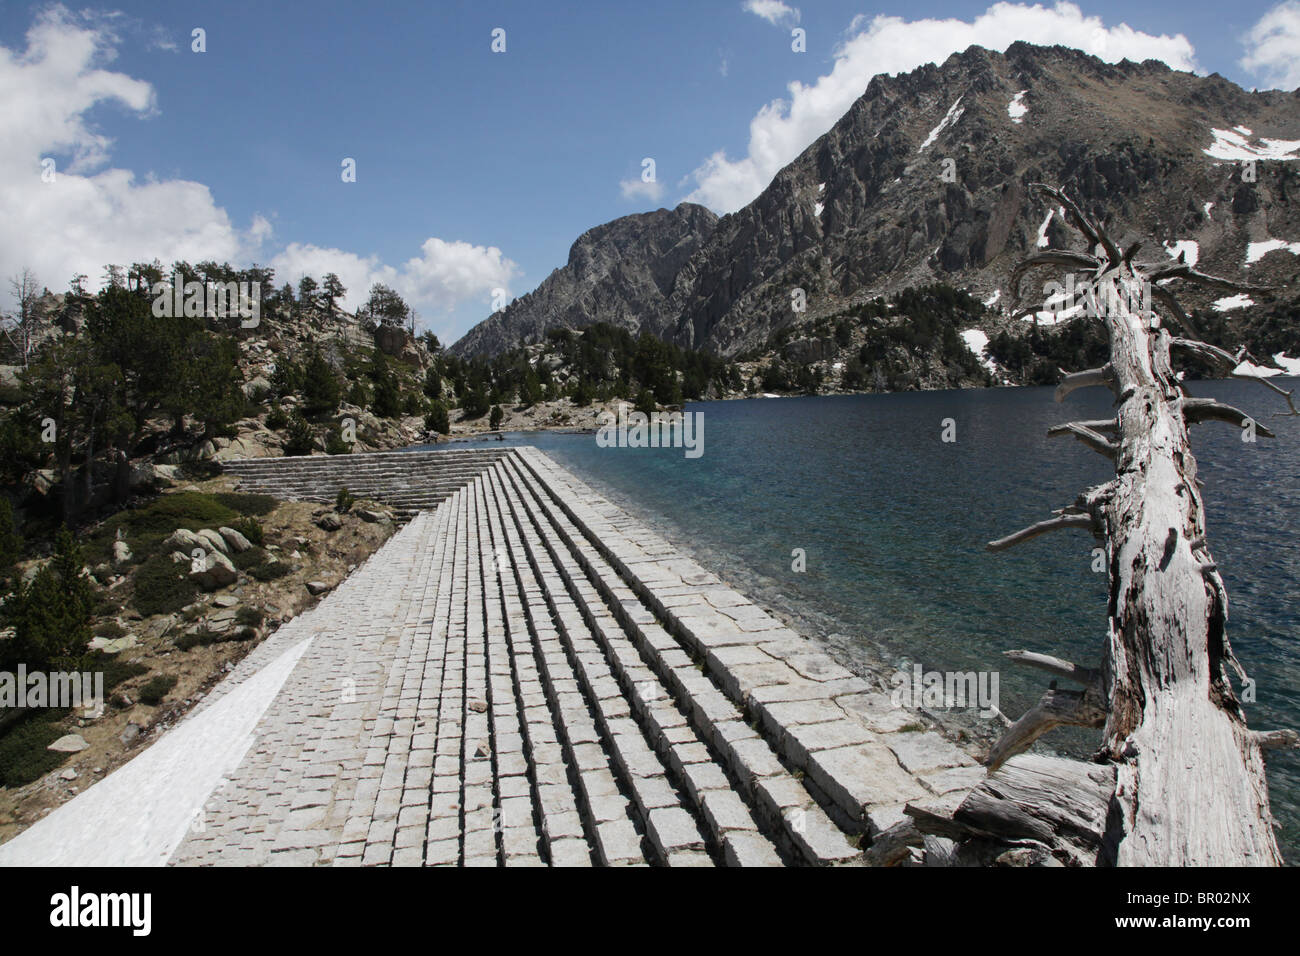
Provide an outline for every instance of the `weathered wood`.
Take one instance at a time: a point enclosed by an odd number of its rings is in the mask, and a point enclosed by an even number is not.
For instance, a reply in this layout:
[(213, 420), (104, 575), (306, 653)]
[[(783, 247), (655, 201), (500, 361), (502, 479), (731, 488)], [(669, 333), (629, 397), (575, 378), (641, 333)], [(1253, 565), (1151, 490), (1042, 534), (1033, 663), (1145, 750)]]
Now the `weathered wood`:
[(1110, 862), (1111, 852), (1107, 846), (1108, 818), (1115, 787), (1114, 767), (1036, 754), (1022, 754), (1011, 759), (967, 795), (951, 812), (933, 805), (906, 806), (905, 811), (921, 832), (959, 841), (958, 861), (1023, 865), (1025, 859), (1007, 856), (1008, 849), (1026, 851), (1040, 849), (1055, 863), (1077, 866), (1093, 866)]
[[(1153, 313), (1135, 307), (1148, 289), (1191, 331), (1191, 325), (1168, 289), (1150, 290), (1156, 279), (1187, 280), (1221, 289), (1241, 287), (1180, 264), (1145, 270), (1119, 254), (1113, 241), (1059, 190), (1045, 187), (1093, 247), (1106, 250), (1092, 282), (1093, 303), (1108, 331), (1111, 355), (1107, 366), (1068, 376), (1057, 390), (1058, 402), (1078, 386), (1107, 384), (1117, 396), (1115, 440), (1091, 433), (1115, 451), (1115, 480), (1084, 494), (1091, 525), (1104, 538), (1109, 582), (1108, 625), (1098, 682), (1076, 692), (1052, 690), (993, 747), (988, 764), (1002, 769), (970, 796), (954, 820), (984, 838), (1024, 839), (1050, 847), (1058, 862), (1099, 862), (1096, 846), (1063, 859), (1057, 831), (1060, 790), (1079, 778), (1077, 767), (1040, 768), (1007, 810), (1007, 794), (993, 788), (1016, 764), (1008, 759), (1050, 728), (1066, 723), (1103, 725), (1099, 754), (1114, 786), (1098, 819), (1094, 800), (1089, 833), (1104, 833), (1105, 859), (1121, 865), (1279, 865), (1281, 861), (1273, 829), (1260, 742), (1287, 738), (1262, 737), (1248, 729), (1228, 672), (1242, 673), (1226, 637), (1227, 601), (1223, 583), (1205, 542), (1205, 513), (1188, 433), (1189, 422), (1212, 419), (1244, 422), (1247, 416), (1228, 406), (1186, 398), (1170, 361), (1174, 339)], [(1078, 515), (1064, 515), (989, 545), (993, 551), (1054, 527), (1084, 526)], [(1219, 348), (1179, 339), (1179, 346), (1223, 364), (1234, 357)], [(1089, 776), (1095, 797), (1106, 782)]]
[(1000, 551), (1008, 549), (1024, 541), (1045, 533), (1066, 528), (1076, 528), (1091, 529), (1093, 525), (1092, 519), (1085, 515), (1063, 514), (1051, 519), (1047, 519), (1000, 539), (988, 543), (985, 548), (990, 551)]

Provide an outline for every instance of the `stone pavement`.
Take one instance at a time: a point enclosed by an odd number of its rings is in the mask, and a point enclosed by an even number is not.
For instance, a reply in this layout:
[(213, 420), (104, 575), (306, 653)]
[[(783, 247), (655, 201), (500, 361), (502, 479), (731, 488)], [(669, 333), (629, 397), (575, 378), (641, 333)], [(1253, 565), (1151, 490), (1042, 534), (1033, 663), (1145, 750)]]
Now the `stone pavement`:
[(910, 731), (914, 717), (668, 544), (535, 449), (523, 447), (483, 460), (481, 470), (430, 511), (422, 511), (318, 606), (278, 630), (208, 696), (204, 709), (288, 651), (301, 655), (259, 721), (243, 758), (212, 791), (170, 860), (173, 865), (592, 865), (745, 866), (862, 864), (872, 839), (902, 819), (903, 804), (949, 799), (983, 777), (972, 759), (935, 733)]

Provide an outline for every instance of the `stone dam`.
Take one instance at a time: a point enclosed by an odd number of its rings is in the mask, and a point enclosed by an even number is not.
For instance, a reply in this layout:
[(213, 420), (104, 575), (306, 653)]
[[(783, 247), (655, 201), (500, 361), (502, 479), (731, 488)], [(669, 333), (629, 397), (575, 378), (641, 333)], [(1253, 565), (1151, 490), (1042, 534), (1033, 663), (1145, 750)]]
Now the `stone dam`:
[(907, 826), (904, 807), (950, 807), (984, 776), (973, 759), (862, 680), (532, 447), (227, 461), (242, 490), (331, 502), (339, 487), (387, 503), (410, 521), (319, 604), (279, 628), (247, 656), (184, 720), (128, 763), (0, 848), (0, 864), (159, 865), (648, 865), (693, 866), (862, 865), (906, 861), (907, 848), (891, 845)]

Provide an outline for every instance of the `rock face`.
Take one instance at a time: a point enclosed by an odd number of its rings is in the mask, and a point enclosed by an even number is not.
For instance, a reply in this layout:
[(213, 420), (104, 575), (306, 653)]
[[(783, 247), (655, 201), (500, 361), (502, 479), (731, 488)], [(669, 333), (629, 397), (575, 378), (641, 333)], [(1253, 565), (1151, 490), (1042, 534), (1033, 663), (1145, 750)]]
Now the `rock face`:
[(449, 349), (457, 355), (494, 354), (519, 344), (543, 341), (546, 330), (558, 327), (580, 328), (599, 320), (635, 331), (643, 328), (659, 335), (670, 331), (674, 321), (670, 304), (682, 268), (700, 250), (719, 218), (703, 206), (684, 202), (672, 210), (664, 209), (622, 217), (587, 231), (572, 244), (566, 265), (556, 270), (535, 289), (476, 326)]
[[(1038, 247), (1040, 232), (1056, 246), (1069, 241), (1058, 218), (1029, 184), (1040, 181), (1061, 185), (1092, 214), (1111, 217), (1119, 240), (1195, 241), (1203, 271), (1286, 286), (1295, 274), (1300, 257), (1277, 251), (1244, 270), (1247, 242), (1300, 235), (1300, 190), (1294, 162), (1259, 161), (1256, 182), (1244, 182), (1237, 157), (1265, 147), (1263, 140), (1300, 140), (1300, 93), (1247, 92), (1224, 78), (1177, 72), (1158, 62), (1109, 64), (1075, 50), (1015, 43), (1003, 55), (976, 47), (898, 77), (878, 76), (835, 126), (786, 166), (751, 204), (715, 222), (699, 206), (626, 217), (591, 230), (575, 243), (568, 263), (530, 293), (473, 329), (451, 349), (458, 354), (489, 354), (538, 339), (549, 327), (607, 321), (730, 357), (763, 345), (770, 333), (794, 321), (831, 313), (869, 297), (935, 281), (972, 289), (984, 300), (998, 290), (1000, 308), (1011, 299), (1005, 280), (1015, 263)], [(806, 293), (807, 311), (799, 316), (791, 307), (795, 288)], [(668, 219), (687, 210), (696, 217), (690, 231)], [(1166, 255), (1158, 246), (1140, 254), (1151, 262)], [(1008, 108), (1014, 100), (1028, 111), (1014, 118)], [(1205, 306), (1213, 295), (1184, 304)], [(1225, 146), (1235, 135), (1245, 146)]]

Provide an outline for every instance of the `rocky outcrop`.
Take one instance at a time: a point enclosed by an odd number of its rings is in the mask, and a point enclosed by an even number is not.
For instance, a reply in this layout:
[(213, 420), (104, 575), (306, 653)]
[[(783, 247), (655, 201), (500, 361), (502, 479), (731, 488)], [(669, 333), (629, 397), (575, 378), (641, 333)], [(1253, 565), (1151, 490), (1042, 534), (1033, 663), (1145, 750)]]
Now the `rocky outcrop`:
[(474, 327), (449, 350), (457, 355), (494, 354), (519, 344), (541, 342), (549, 328), (582, 328), (600, 320), (635, 332), (643, 330), (662, 335), (672, 328), (669, 304), (683, 266), (695, 255), (717, 224), (718, 217), (703, 206), (684, 202), (672, 210), (664, 209), (623, 217), (587, 231), (572, 244), (566, 265), (556, 270), (536, 288)]

